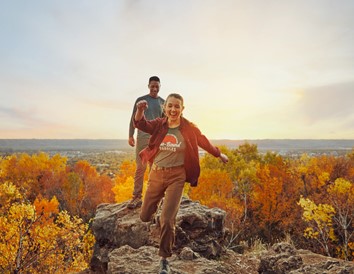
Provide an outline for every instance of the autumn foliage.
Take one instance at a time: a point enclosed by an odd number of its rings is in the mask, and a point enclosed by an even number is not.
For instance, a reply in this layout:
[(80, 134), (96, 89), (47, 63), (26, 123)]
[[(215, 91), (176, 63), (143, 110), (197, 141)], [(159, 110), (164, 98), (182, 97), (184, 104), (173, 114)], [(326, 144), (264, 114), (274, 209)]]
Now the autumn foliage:
[(266, 243), (273, 243), (290, 235), (292, 240), (297, 247), (311, 249), (315, 252), (348, 260), (354, 260), (354, 161), (353, 152), (341, 157), (327, 156), (311, 157), (305, 154), (298, 158), (286, 158), (274, 153), (259, 154), (257, 146), (246, 143), (233, 150), (222, 148), (223, 152), (228, 155), (230, 162), (226, 165), (221, 164), (219, 160), (209, 155), (204, 156), (201, 161), (202, 169), (198, 187), (189, 189), (189, 197), (199, 200), (202, 204), (220, 207), (227, 212), (227, 224), (232, 231), (232, 235), (238, 235), (230, 241), (249, 241), (257, 236)]
[[(121, 164), (119, 168), (119, 172), (115, 178), (114, 181), (114, 186), (112, 190), (115, 196), (114, 195), (116, 203), (124, 202), (132, 198), (132, 196), (134, 188), (134, 177), (136, 168), (136, 164), (135, 161), (131, 160), (126, 160), (121, 163)], [(146, 182), (148, 178), (148, 172), (149, 168), (147, 168), (147, 169), (144, 176), (144, 180), (145, 182), (143, 186), (143, 196), (144, 196), (146, 189)]]
[(72, 215), (76, 215), (82, 218), (86, 221), (93, 217), (96, 208), (99, 203), (106, 202), (114, 202), (114, 194), (112, 191), (113, 183), (111, 179), (105, 175), (100, 175), (87, 161), (78, 161), (72, 166), (67, 165), (67, 159), (59, 155), (50, 157), (45, 153), (39, 153), (31, 156), (27, 154), (15, 155), (10, 156), (4, 159), (0, 163), (0, 182), (12, 182), (24, 195), (29, 201), (34, 202), (36, 198), (44, 198), (50, 200), (55, 196), (58, 201), (61, 208), (66, 210)]
[[(345, 156), (309, 156), (305, 154), (297, 158), (284, 157), (275, 153), (259, 153), (256, 145), (246, 143), (235, 149), (220, 148), (229, 158), (229, 163), (224, 166), (219, 159), (207, 154), (201, 158), (201, 172), (198, 187), (192, 188), (187, 183), (183, 194), (208, 206), (222, 208), (227, 212), (226, 225), (230, 231), (229, 246), (236, 246), (242, 242), (248, 242), (256, 238), (271, 244), (290, 235), (292, 242), (299, 248), (310, 249), (315, 252), (348, 260), (354, 260), (354, 150)], [(98, 173), (96, 169), (86, 161), (79, 161), (69, 166), (66, 158), (59, 155), (50, 157), (44, 153), (31, 155), (25, 154), (8, 156), (0, 160), (0, 272), (9, 273), (18, 273), (22, 271), (37, 273), (65, 273), (78, 271), (86, 267), (91, 255), (94, 239), (88, 226), (98, 204), (128, 201), (132, 196), (134, 184), (135, 161), (130, 159), (122, 161), (114, 179)], [(147, 169), (144, 180), (144, 192), (149, 170)]]
[(36, 199), (33, 204), (28, 201), (14, 184), (8, 182), (0, 183), (0, 267), (1, 273), (66, 273), (74, 271), (79, 271), (87, 267), (88, 260), (92, 253), (92, 246), (94, 242), (94, 238), (88, 229), (88, 224), (83, 223), (82, 219), (70, 216), (66, 211), (60, 211), (58, 207), (59, 203), (54, 196), (51, 200), (41, 199)]
[(27, 154), (13, 155), (0, 160), (0, 273), (63, 273), (76, 272), (87, 268), (92, 252), (92, 248), (95, 240), (89, 228), (89, 221), (94, 215), (96, 206), (102, 202), (114, 202), (114, 195), (112, 191), (113, 182), (109, 177), (98, 174), (95, 168), (85, 161), (80, 161), (71, 166), (67, 165), (66, 158), (57, 155), (50, 157), (44, 153), (39, 153), (31, 156)]

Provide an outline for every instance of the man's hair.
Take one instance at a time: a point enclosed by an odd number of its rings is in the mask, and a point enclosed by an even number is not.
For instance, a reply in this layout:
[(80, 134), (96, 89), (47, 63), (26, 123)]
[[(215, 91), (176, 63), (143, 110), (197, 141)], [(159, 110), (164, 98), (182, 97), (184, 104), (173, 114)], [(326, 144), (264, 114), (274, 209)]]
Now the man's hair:
[(175, 93), (172, 93), (168, 95), (165, 101), (165, 105), (166, 104), (168, 99), (171, 97), (173, 97), (177, 99), (181, 100), (182, 106), (184, 106), (184, 101), (183, 97), (179, 94)]
[(155, 76), (153, 76), (149, 78), (149, 85), (152, 81), (156, 81), (160, 83), (160, 81), (159, 77)]

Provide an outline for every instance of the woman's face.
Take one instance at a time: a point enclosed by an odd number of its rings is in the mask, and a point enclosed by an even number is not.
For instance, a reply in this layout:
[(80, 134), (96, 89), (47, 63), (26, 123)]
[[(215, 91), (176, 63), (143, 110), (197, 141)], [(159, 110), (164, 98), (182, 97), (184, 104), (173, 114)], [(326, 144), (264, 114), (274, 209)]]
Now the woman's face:
[(172, 96), (168, 98), (164, 108), (165, 114), (168, 117), (169, 121), (173, 122), (178, 120), (182, 114), (184, 107), (181, 100)]

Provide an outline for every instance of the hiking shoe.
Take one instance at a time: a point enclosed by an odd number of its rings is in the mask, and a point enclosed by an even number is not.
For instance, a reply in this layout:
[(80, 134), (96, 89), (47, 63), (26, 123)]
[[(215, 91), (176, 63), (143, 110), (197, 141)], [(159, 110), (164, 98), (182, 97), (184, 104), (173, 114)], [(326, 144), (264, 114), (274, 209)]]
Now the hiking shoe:
[(158, 273), (163, 274), (169, 274), (170, 272), (170, 267), (168, 261), (165, 259), (161, 259), (160, 262), (160, 272)]
[(140, 198), (135, 197), (128, 203), (127, 208), (132, 209), (138, 208), (141, 207), (142, 203), (142, 199)]

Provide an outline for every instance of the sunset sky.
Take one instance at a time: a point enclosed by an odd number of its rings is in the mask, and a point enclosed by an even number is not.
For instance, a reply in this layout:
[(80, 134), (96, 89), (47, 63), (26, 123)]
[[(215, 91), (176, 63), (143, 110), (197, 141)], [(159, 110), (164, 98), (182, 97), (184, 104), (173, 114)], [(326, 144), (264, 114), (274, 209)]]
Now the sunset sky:
[(177, 92), (185, 97), (184, 116), (196, 123), (205, 135), (213, 139), (255, 139), (278, 138), (354, 139), (354, 1), (305, 1), (239, 1), (227, 0), (159, 1), (149, 0), (93, 1), (89, 0), (75, 1), (9, 1), (0, 1), (0, 138), (56, 138), (123, 139), (128, 137), (128, 125), (135, 98), (148, 93), (147, 83), (150, 76), (157, 75), (161, 80), (160, 96), (164, 98), (170, 93)]

